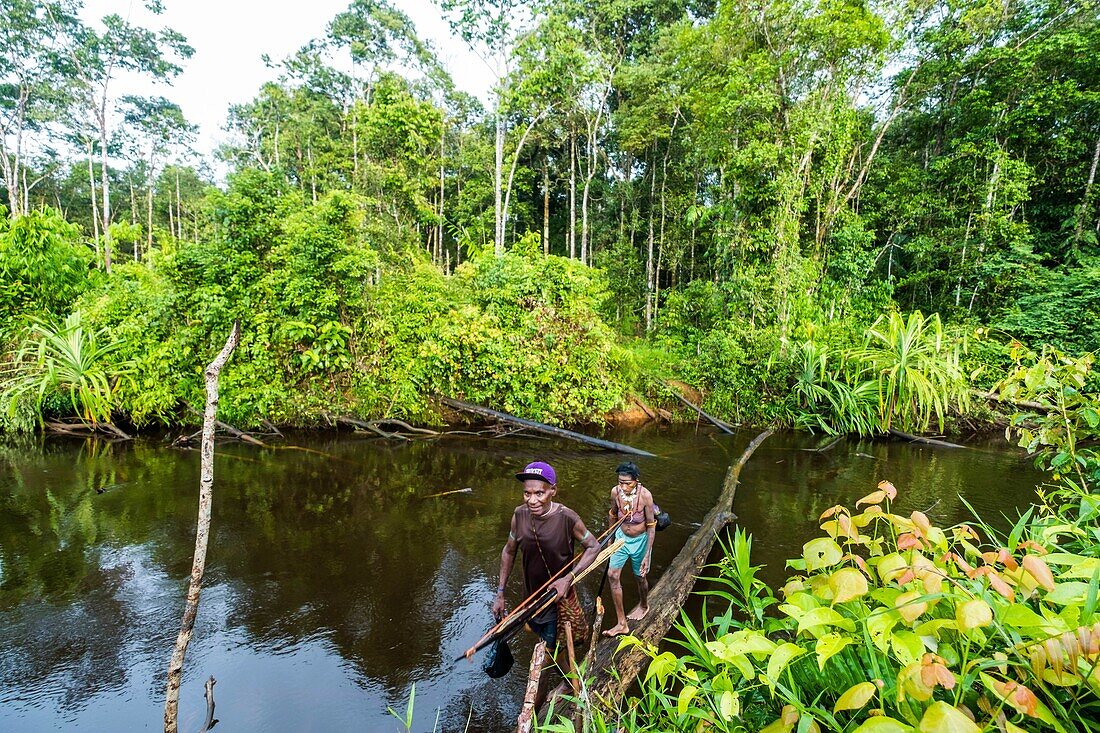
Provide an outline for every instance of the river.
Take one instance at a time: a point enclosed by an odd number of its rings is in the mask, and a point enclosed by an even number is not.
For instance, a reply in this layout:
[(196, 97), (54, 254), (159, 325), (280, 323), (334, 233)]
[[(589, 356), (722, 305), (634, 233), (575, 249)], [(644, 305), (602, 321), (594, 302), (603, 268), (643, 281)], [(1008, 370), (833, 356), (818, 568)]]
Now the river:
[[(220, 731), (400, 731), (387, 706), (403, 712), (413, 683), (416, 690), (414, 731), (493, 731), (514, 730), (531, 636), (519, 636), (516, 668), (500, 682), (488, 679), (477, 664), (451, 662), (484, 632), (511, 512), (522, 496), (513, 474), (532, 459), (553, 463), (560, 479), (559, 498), (595, 528), (603, 518), (618, 456), (542, 439), (467, 439), (389, 444), (351, 434), (293, 434), (276, 450), (232, 444), (218, 445), (211, 541), (199, 616), (187, 658), (180, 700), (181, 731), (196, 731), (204, 719), (203, 682), (213, 674)], [(165, 672), (179, 624), (192, 555), (199, 468), (199, 452), (172, 449), (151, 438), (116, 444), (43, 438), (0, 445), (0, 728), (9, 733), (63, 730), (160, 730), (162, 723)], [(745, 467), (735, 506), (739, 524), (754, 535), (754, 558), (769, 583), (783, 578), (783, 559), (798, 555), (826, 507), (853, 502), (887, 478), (899, 488), (898, 511), (924, 510), (936, 524), (969, 518), (963, 496), (989, 521), (1012, 515), (1031, 499), (1040, 476), (1019, 450), (998, 439), (957, 450), (845, 439), (823, 454), (801, 450), (823, 442), (805, 433), (772, 436)], [(712, 505), (728, 467), (754, 435), (725, 436), (678, 426), (605, 435), (659, 454), (639, 461), (643, 480), (675, 523), (657, 536), (652, 577), (658, 577)], [(513, 604), (521, 594), (518, 567), (507, 592)], [(624, 577), (628, 607), (634, 604), (633, 582)], [(424, 499), (434, 493), (467, 488), (471, 491)]]

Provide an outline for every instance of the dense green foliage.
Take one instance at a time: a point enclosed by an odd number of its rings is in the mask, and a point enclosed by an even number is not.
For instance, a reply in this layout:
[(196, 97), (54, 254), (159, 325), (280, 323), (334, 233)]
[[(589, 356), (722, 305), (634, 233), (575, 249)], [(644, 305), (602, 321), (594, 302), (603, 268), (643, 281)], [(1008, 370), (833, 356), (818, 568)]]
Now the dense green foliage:
[[(228, 421), (253, 426), (264, 418), (283, 423), (318, 424), (330, 413), (432, 419), (427, 397), (433, 393), (459, 395), (552, 422), (578, 422), (615, 407), (627, 388), (620, 375), (629, 372), (629, 357), (596, 314), (606, 288), (598, 272), (572, 260), (540, 254), (535, 241), (497, 258), (490, 253), (465, 262), (448, 277), (414, 249), (402, 256), (373, 234), (378, 222), (355, 194), (330, 193), (311, 205), (283, 186), (281, 177), (251, 171), (234, 179), (228, 193), (213, 200), (220, 228), (210, 240), (158, 255), (151, 264), (121, 264), (82, 295), (75, 309), (112, 347), (90, 356), (105, 374), (127, 375), (108, 390), (105, 377), (96, 379), (95, 408), (80, 411), (90, 422), (102, 421), (116, 409), (138, 425), (179, 420), (187, 402), (198, 406), (202, 391), (201, 369), (210, 358), (209, 345), (218, 341), (235, 318), (242, 322), (241, 350), (223, 376), (222, 411)], [(43, 358), (20, 357), (21, 387), (7, 395), (12, 406), (26, 390), (69, 389), (74, 379), (42, 383)], [(45, 345), (46, 326), (36, 325), (27, 342)], [(80, 323), (63, 326), (62, 333), (72, 333)]]
[[(970, 388), (990, 389), (1012, 368), (1012, 343), (1040, 350), (1045, 343), (1075, 357), (1100, 347), (1100, 184), (1100, 25), (1094, 0), (884, 5), (843, 0), (728, 3), (542, 0), (529, 6), (493, 0), (440, 3), (457, 34), (494, 62), (497, 75), (486, 107), (460, 90), (406, 15), (386, 2), (353, 2), (315, 39), (282, 62), (252, 100), (229, 109), (230, 140), (217, 154), (232, 170), (224, 187), (213, 186), (189, 160), (190, 125), (169, 98), (126, 95), (119, 70), (170, 83), (192, 50), (172, 29), (145, 29), (114, 15), (85, 25), (76, 0), (0, 0), (0, 159), (10, 220), (0, 226), (0, 330), (10, 362), (40, 342), (25, 316), (44, 319), (55, 331), (75, 311), (91, 331), (123, 343), (105, 363), (115, 419), (174, 422), (199, 396), (198, 370), (236, 317), (244, 324), (242, 351), (225, 377), (225, 408), (232, 421), (315, 424), (333, 412), (430, 418), (426, 395), (437, 390), (557, 423), (595, 420), (636, 393), (662, 401), (671, 377), (700, 388), (710, 411), (732, 421), (794, 425), (828, 432), (943, 431), (976, 416)], [(61, 386), (38, 405), (59, 415), (68, 409)], [(135, 365), (125, 380), (109, 361)]]

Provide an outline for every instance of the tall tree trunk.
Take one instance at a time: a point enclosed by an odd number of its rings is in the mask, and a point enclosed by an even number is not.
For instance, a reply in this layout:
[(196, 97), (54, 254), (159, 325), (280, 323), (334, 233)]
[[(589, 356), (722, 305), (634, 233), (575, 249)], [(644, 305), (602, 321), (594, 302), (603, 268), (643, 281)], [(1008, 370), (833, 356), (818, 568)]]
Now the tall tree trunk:
[(494, 180), (495, 226), (494, 250), (497, 257), (504, 255), (504, 239), (505, 225), (503, 219), (502, 184), (503, 170), (504, 130), (503, 116), (500, 107), (500, 100), (498, 95), (495, 118), (495, 157)]
[(595, 173), (596, 160), (595, 141), (595, 125), (589, 125), (587, 130), (586, 149), (586, 170), (582, 196), (581, 216), (582, 220), (581, 245), (581, 261), (590, 264), (589, 219), (589, 204), (591, 183)]
[[(659, 311), (660, 275), (663, 259), (665, 239), (666, 220), (667, 178), (667, 168), (669, 152), (667, 149), (662, 166), (662, 180), (660, 192), (660, 217), (657, 260), (655, 269), (654, 284), (653, 327), (657, 325), (659, 318)], [(669, 143), (669, 150), (671, 146), (671, 137)]]
[(1098, 137), (1090, 170), (1083, 196), (1078, 212), (1073, 243), (1073, 250), (1077, 249), (1085, 225), (1086, 219), (1092, 219), (1089, 215), (1091, 202), (1091, 192), (1093, 187), (1098, 166), (1100, 162), (1100, 137)]
[(569, 139), (570, 151), (570, 168), (569, 201), (568, 245), (569, 257), (571, 259), (576, 258), (576, 151), (575, 136), (571, 130)]
[(146, 256), (152, 250), (153, 240), (153, 188), (151, 184), (147, 187), (147, 225), (146, 248)]
[(353, 167), (352, 190), (355, 190), (355, 186), (358, 184), (359, 174), (358, 129), (358, 106), (357, 102), (353, 101), (351, 109), (351, 114), (352, 118), (351, 122), (353, 143), (353, 153), (352, 157)]
[(646, 296), (645, 319), (645, 329), (647, 333), (652, 330), (653, 322), (655, 278), (654, 263), (654, 246), (655, 242), (654, 217), (654, 206), (656, 195), (656, 143), (654, 143), (650, 167), (651, 188), (647, 215), (648, 219), (648, 231), (646, 267)]
[(169, 227), (169, 234), (174, 237), (177, 236), (176, 218), (175, 211), (175, 203), (171, 191), (168, 191), (168, 205)]
[(315, 168), (312, 150), (312, 144), (311, 142), (307, 144), (307, 158), (310, 168), (311, 190), (311, 196), (313, 205), (317, 203), (316, 166)]
[(543, 248), (544, 255), (549, 255), (549, 186), (548, 153), (545, 153), (543, 161), (543, 228), (542, 232)]
[(442, 258), (444, 251), (444, 229), (445, 175), (445, 138), (446, 128), (444, 119), (441, 123), (440, 146), (439, 183), (438, 221), (437, 248)]
[(9, 208), (9, 216), (13, 219), (20, 217), (28, 208), (23, 201), (20, 193), (22, 140), (25, 116), (24, 112), (29, 95), (29, 90), (21, 84), (19, 96), (16, 106), (13, 124), (16, 130), (14, 149), (10, 153), (6, 144), (6, 136), (0, 135), (0, 164), (2, 164), (4, 177), (4, 186), (8, 194)]
[(93, 161), (93, 150), (91, 140), (89, 139), (87, 148), (88, 156), (88, 168), (90, 187), (90, 197), (92, 210), (93, 236), (95, 244), (95, 251), (97, 264), (101, 256), (101, 244), (99, 230), (99, 218)]
[(234, 322), (231, 332), (222, 350), (206, 368), (204, 375), (206, 398), (201, 443), (200, 486), (195, 549), (185, 608), (173, 653), (169, 664), (164, 717), (164, 733), (178, 733), (178, 700), (185, 654), (192, 635), (197, 615), (210, 531), (213, 484), (214, 434), (218, 401), (218, 380), (220, 372), (239, 342), (240, 332), (239, 322)]
[(183, 237), (183, 228), (184, 226), (182, 208), (182, 200), (180, 184), (179, 168), (177, 164), (174, 171), (176, 202), (176, 220), (178, 228), (177, 239), (182, 241)]
[(101, 120), (101, 134), (100, 138), (101, 146), (101, 190), (102, 198), (101, 213), (103, 236), (103, 252), (105, 271), (110, 274), (112, 262), (111, 237), (109, 229), (111, 221), (110, 196), (106, 130), (105, 116)]
[[(975, 263), (975, 267), (982, 261), (989, 238), (989, 221), (992, 215), (992, 206), (995, 200), (1000, 176), (1000, 156), (994, 162), (987, 190), (983, 211), (985, 215), (981, 235), (979, 239), (978, 253)], [(974, 286), (968, 307), (968, 313), (972, 312), (981, 282), (980, 277), (976, 277)], [(998, 154), (1001, 150), (998, 142)]]
[[(136, 224), (136, 194), (132, 174), (127, 176), (131, 203), (131, 213), (130, 211), (131, 224)], [(133, 253), (135, 262), (140, 261), (140, 248), (139, 241), (135, 238), (133, 245), (134, 251)]]

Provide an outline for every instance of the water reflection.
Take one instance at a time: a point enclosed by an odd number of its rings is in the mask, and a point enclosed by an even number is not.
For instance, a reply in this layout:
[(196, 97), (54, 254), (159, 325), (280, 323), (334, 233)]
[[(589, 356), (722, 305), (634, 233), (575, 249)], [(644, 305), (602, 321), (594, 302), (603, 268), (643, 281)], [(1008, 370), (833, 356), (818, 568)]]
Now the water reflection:
[[(516, 672), (492, 682), (474, 665), (450, 662), (483, 632), (509, 518), (520, 497), (513, 473), (535, 457), (553, 462), (562, 481), (559, 496), (595, 528), (601, 524), (618, 457), (549, 441), (461, 441), (388, 445), (344, 435), (298, 435), (288, 441), (301, 449), (218, 448), (213, 532), (201, 607), (181, 695), (181, 723), (197, 728), (203, 712), (202, 681), (211, 674), (218, 678), (218, 716), (230, 730), (394, 730), (385, 707), (403, 710), (411, 683), (417, 683), (417, 730), (431, 730), (438, 710), (442, 730), (503, 731), (514, 720), (523, 686), (527, 639), (518, 642)], [(198, 470), (198, 452), (171, 450), (154, 440), (112, 445), (50, 440), (0, 450), (0, 730), (159, 728), (165, 665), (180, 618), (191, 559)], [(887, 477), (902, 489), (900, 510), (924, 509), (934, 521), (952, 522), (966, 515), (959, 493), (986, 512), (1009, 511), (1029, 498), (1036, 477), (1018, 453), (992, 444), (966, 453), (891, 444), (844, 441), (825, 454), (802, 451), (818, 442), (809, 436), (781, 435), (769, 440), (745, 470), (736, 506), (740, 524), (751, 531), (767, 578), (774, 580), (816, 527), (816, 517), (835, 502), (852, 502)], [(612, 436), (663, 456), (639, 461), (644, 480), (676, 521), (655, 544), (654, 573), (661, 572), (712, 504), (729, 462), (752, 436), (701, 436), (681, 428)], [(434, 498), (429, 494), (467, 487), (473, 491)], [(520, 585), (516, 572), (508, 596), (517, 601)]]

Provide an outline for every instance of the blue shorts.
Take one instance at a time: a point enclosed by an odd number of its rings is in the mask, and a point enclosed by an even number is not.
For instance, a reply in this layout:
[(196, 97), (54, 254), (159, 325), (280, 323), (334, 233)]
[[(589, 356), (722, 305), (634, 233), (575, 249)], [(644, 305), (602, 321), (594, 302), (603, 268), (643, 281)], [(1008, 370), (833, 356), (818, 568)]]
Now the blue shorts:
[(648, 532), (644, 532), (636, 537), (627, 536), (620, 527), (615, 531), (615, 540), (624, 539), (626, 543), (610, 557), (609, 567), (613, 569), (622, 568), (630, 559), (635, 576), (641, 576), (641, 565), (646, 555), (648, 539)]
[(553, 654), (557, 643), (557, 624), (558, 618), (557, 603), (553, 603), (545, 614), (545, 620), (541, 622), (537, 622), (532, 619), (527, 622), (527, 627), (545, 642), (549, 651)]

